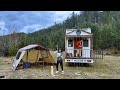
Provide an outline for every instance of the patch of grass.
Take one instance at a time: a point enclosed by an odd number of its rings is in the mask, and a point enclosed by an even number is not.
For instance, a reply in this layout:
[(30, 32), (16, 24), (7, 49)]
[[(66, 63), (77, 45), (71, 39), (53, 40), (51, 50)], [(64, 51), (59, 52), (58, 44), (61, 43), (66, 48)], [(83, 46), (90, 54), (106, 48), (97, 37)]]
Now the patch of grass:
[(2, 60), (0, 60), (0, 65), (2, 65)]
[[(113, 78), (116, 79), (114, 78), (120, 79), (120, 57), (116, 56), (110, 56), (108, 55), (103, 58), (105, 59), (95, 60), (95, 62), (88, 67), (80, 66), (72, 67), (74, 66), (69, 66), (65, 65), (65, 61), (64, 64), (64, 74), (59, 73), (57, 76), (52, 76), (51, 73), (51, 66), (40, 66), (32, 67), (28, 69), (23, 69), (17, 70), (13, 72), (11, 69), (11, 68), (12, 63), (11, 58), (4, 58), (4, 60), (0, 60), (0, 74), (5, 75), (7, 79), (109, 79)], [(54, 70), (54, 74), (56, 70), (56, 66), (53, 66)], [(59, 65), (59, 70), (61, 70), (61, 68)], [(8, 62), (11, 63), (11, 64), (8, 64)]]
[(33, 79), (33, 77), (31, 76), (27, 76), (26, 79)]
[(120, 54), (110, 54), (113, 56), (118, 56), (119, 58)]

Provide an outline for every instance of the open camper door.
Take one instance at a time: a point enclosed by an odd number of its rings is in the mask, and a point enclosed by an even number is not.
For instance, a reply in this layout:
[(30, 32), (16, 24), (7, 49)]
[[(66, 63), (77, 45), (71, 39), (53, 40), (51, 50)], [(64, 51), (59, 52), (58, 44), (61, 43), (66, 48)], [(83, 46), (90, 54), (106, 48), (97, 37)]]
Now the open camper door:
[(83, 47), (82, 54), (83, 52), (83, 57), (88, 58), (90, 58), (90, 54), (91, 48), (90, 47), (91, 41), (90, 43), (90, 38), (86, 38), (88, 39), (83, 39)]
[(14, 60), (12, 67), (13, 70), (15, 70), (22, 58), (26, 51), (18, 51), (18, 52), (15, 59)]

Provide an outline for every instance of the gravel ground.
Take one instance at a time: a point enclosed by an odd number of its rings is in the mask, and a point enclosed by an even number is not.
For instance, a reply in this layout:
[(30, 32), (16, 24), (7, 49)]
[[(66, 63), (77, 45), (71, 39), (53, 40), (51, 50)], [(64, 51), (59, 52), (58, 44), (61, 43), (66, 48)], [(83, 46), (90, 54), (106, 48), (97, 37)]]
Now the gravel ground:
[[(13, 72), (11, 68), (12, 62), (12, 57), (0, 57), (0, 76), (4, 76), (6, 77), (2, 79), (120, 79), (120, 56), (104, 56), (104, 59), (99, 60), (95, 60), (95, 62), (88, 67), (78, 66), (75, 67), (71, 66), (66, 66), (64, 63), (64, 72), (65, 70), (64, 74), (60, 74), (62, 73), (60, 72), (57, 74), (53, 76), (51, 74), (51, 67), (49, 66), (43, 66), (35, 67), (27, 69), (22, 69), (14, 71)], [(55, 67), (56, 66), (52, 66), (54, 67), (54, 74), (56, 69)]]

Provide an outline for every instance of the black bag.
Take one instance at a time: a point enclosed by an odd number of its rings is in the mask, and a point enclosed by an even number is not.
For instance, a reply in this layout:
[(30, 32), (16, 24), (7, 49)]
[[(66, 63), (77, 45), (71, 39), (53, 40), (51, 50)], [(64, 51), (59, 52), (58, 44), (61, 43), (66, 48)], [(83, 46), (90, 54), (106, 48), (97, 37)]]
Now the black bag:
[(23, 68), (30, 68), (30, 63), (28, 62), (24, 62), (23, 64)]

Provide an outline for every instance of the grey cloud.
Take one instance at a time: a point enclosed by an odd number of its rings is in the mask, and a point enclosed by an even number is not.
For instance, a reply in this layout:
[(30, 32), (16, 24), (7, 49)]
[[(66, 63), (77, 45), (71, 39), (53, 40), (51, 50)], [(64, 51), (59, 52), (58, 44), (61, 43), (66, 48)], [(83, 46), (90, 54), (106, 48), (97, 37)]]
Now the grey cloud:
[[(54, 24), (54, 22), (57, 22), (58, 23), (63, 21), (69, 14), (67, 14), (68, 12), (67, 10), (67, 13), (63, 12), (47, 11), (0, 11), (0, 21), (3, 21), (5, 24), (6, 32), (3, 32), (8, 34), (11, 33), (12, 33), (14, 29), (13, 29), (15, 26), (16, 31), (19, 32), (23, 31), (27, 33), (29, 33), (30, 32), (29, 30), (30, 28), (32, 33), (33, 32), (36, 31), (39, 27), (40, 25), (40, 29), (44, 27), (47, 27)], [(2, 30), (1, 31), (2, 33)]]

